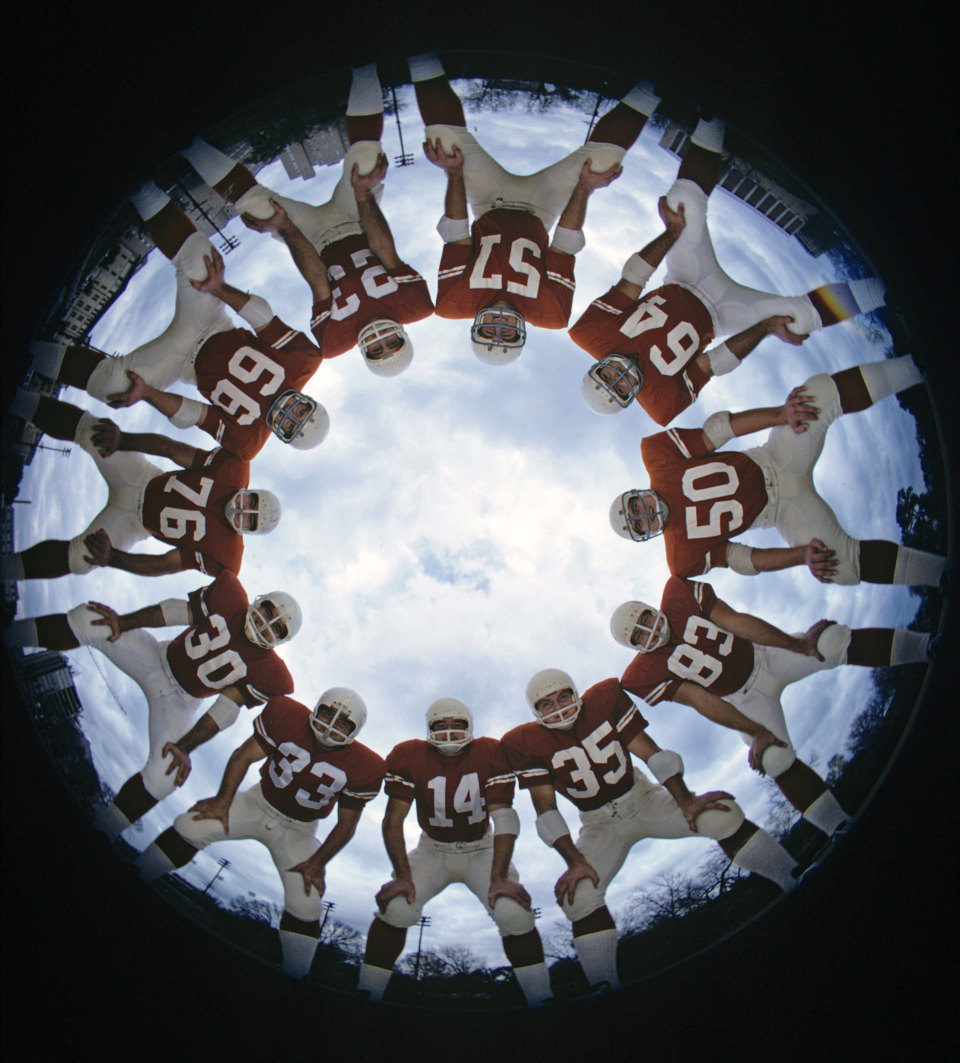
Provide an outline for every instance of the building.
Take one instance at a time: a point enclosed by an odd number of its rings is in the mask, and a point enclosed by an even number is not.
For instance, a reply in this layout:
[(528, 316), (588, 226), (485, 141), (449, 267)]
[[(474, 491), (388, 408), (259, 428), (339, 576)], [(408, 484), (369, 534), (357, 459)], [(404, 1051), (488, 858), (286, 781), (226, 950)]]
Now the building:
[(289, 144), (280, 154), (280, 160), (288, 176), (292, 180), (299, 178), (306, 180), (315, 177), (315, 166), (332, 166), (343, 159), (349, 146), (344, 123), (340, 121), (326, 126), (316, 126), (303, 140)]
[(67, 658), (57, 651), (44, 651), (23, 656), (18, 660), (20, 676), (24, 691), (24, 698), (36, 717), (47, 721), (56, 722), (74, 719), (83, 710)]

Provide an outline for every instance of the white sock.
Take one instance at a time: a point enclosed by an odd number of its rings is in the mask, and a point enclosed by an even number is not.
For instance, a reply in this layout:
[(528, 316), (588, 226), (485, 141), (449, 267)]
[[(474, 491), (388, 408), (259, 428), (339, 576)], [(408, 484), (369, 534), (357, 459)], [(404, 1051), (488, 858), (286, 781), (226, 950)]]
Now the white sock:
[(138, 857), (134, 862), (139, 871), (141, 880), (148, 883), (175, 869), (175, 866), (170, 859), (155, 843), (151, 843)]
[(871, 398), (875, 404), (885, 398), (922, 382), (923, 376), (909, 354), (901, 357), (866, 363), (858, 367)]
[(533, 1007), (538, 1006), (553, 995), (548, 972), (545, 962), (523, 967), (514, 967), (514, 974), (524, 994), (528, 1006)]
[(925, 663), (929, 662), (928, 649), (931, 634), (907, 630), (897, 629), (894, 634), (891, 650), (891, 665), (895, 665), (920, 662)]
[(130, 826), (130, 822), (124, 814), (119, 810), (115, 804), (111, 804), (102, 810), (97, 816), (94, 822), (94, 828), (107, 835), (109, 841), (113, 842), (126, 828)]
[(365, 66), (352, 69), (352, 80), (346, 110), (346, 116), (358, 116), (382, 113), (383, 109), (382, 90), (377, 71), (377, 64), (374, 62)]
[(803, 817), (827, 835), (832, 836), (839, 827), (849, 820), (849, 816), (841, 807), (832, 792), (828, 789), (819, 797), (802, 813)]
[(900, 545), (898, 552), (893, 580), (894, 584), (905, 585), (938, 586), (947, 563), (947, 558)]
[(796, 886), (797, 880), (791, 875), (797, 864), (785, 849), (765, 831), (761, 829), (756, 831), (733, 857), (733, 863), (747, 871), (761, 875), (778, 885), (784, 892), (788, 892)]
[(279, 930), (279, 934), (283, 958), (283, 973), (294, 978), (303, 978), (308, 974), (319, 943), (318, 938), (289, 931)]
[(408, 63), (411, 77), (411, 81), (415, 82), (427, 80), (444, 75), (445, 72), (434, 49), (408, 58)]
[(885, 300), (885, 285), (879, 277), (871, 277), (857, 280), (851, 280), (847, 282), (849, 289), (859, 308), (861, 313), (866, 313), (884, 304)]
[(10, 407), (9, 411), (12, 416), (19, 417), (26, 421), (31, 421), (36, 411), (41, 396), (40, 392), (18, 388), (13, 402)]
[(137, 193), (129, 198), (143, 221), (147, 221), (158, 213), (170, 202), (170, 198), (152, 181), (146, 181)]
[(371, 1001), (377, 1003), (381, 1001), (393, 972), (379, 967), (363, 963), (360, 968), (360, 974), (357, 989), (369, 991)]
[(620, 988), (616, 961), (617, 933), (614, 928), (589, 934), (574, 937), (574, 944), (585, 976), (592, 987), (603, 981), (608, 982), (612, 988)]
[(722, 152), (725, 127), (725, 120), (721, 118), (715, 118), (708, 122), (699, 119), (690, 142), (713, 152)]
[(39, 373), (53, 380), (57, 379), (66, 347), (65, 343), (34, 340), (30, 345), (30, 352), (33, 357), (31, 371)]
[[(32, 617), (13, 621), (9, 628), (3, 632), (4, 644), (9, 648), (17, 648), (34, 647), (38, 646), (38, 639), (35, 621)], [(2, 580), (20, 580), (24, 579), (22, 561), (19, 554), (2, 555)], [(19, 565), (19, 575), (15, 574), (17, 565)]]
[(190, 146), (180, 152), (196, 172), (208, 185), (213, 186), (224, 178), (237, 164), (235, 160), (207, 143), (201, 137), (196, 137)]
[(661, 99), (654, 92), (654, 85), (651, 81), (641, 80), (619, 101), (641, 113), (648, 116), (652, 115), (656, 109)]

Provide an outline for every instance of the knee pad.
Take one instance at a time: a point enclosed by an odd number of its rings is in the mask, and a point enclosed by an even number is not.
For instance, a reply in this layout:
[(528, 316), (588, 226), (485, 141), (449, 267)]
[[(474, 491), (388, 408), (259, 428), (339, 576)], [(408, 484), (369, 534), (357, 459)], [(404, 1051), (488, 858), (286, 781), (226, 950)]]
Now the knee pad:
[(466, 129), (447, 125), (438, 124), (425, 127), (425, 139), (434, 142), (439, 139), (443, 151), (447, 154), (453, 154), (453, 147), (459, 147), (464, 154), (464, 139), (461, 134), (466, 133)]
[(385, 912), (377, 913), (377, 917), (389, 925), (401, 929), (408, 929), (417, 923), (422, 913), (422, 905), (408, 903), (405, 897), (400, 896), (392, 899), (388, 904)]
[[(208, 276), (207, 266), (204, 262), (204, 255), (212, 259), (214, 254), (212, 245), (207, 237), (199, 232), (193, 232), (184, 242), (172, 260), (176, 269), (184, 271), (191, 280), (204, 281)], [(273, 214), (273, 208), (268, 204), (269, 211)]]
[(764, 753), (762, 759), (762, 767), (767, 776), (774, 779), (780, 776), (792, 766), (796, 759), (796, 754), (792, 744), (788, 744), (786, 748), (771, 745)]
[(588, 916), (605, 904), (605, 890), (598, 890), (589, 879), (583, 879), (577, 885), (573, 904), (569, 903), (565, 894), (561, 906), (565, 915), (572, 922), (576, 922)]
[(175, 787), (176, 771), (168, 775), (166, 771), (173, 759), (172, 754), (168, 754), (166, 758), (162, 757), (161, 750), (150, 750), (147, 762), (140, 773), (145, 790), (159, 802), (163, 800), (174, 792)]
[[(94, 621), (103, 619), (102, 615), (88, 608), (87, 603), (81, 603), (66, 614), (67, 623), (82, 647), (106, 642), (111, 633), (110, 628), (106, 625), (93, 626)], [(70, 545), (72, 550), (73, 540)], [(74, 570), (71, 564), (71, 572)]]
[(344, 163), (344, 170), (349, 179), (354, 163), (358, 166), (359, 175), (367, 175), (376, 167), (379, 156), (382, 152), (382, 147), (379, 141), (359, 141), (349, 147)]
[(130, 387), (130, 380), (125, 375), (126, 362), (125, 358), (106, 357), (97, 364), (91, 373), (86, 386), (87, 393), (93, 397), (105, 402), (108, 395), (124, 392)]
[(707, 810), (701, 813), (696, 820), (698, 832), (701, 836), (717, 840), (728, 838), (738, 830), (745, 820), (745, 816), (739, 805), (734, 800), (724, 799), (722, 803), (728, 806), (729, 811), (713, 810)]
[(284, 909), (291, 915), (304, 922), (312, 922), (319, 919), (322, 913), (322, 899), (313, 887), (309, 896), (305, 895), (302, 876), (295, 872), (290, 882), (284, 881)]
[[(68, 547), (68, 566), (71, 574), (88, 574), (94, 566), (85, 560), (87, 549), (84, 543), (84, 534), (82, 534), (70, 540)], [(89, 637), (91, 641), (85, 641), (78, 631), (74, 629), (74, 633), (80, 640), (83, 646), (98, 641), (105, 641), (110, 632), (107, 627), (99, 628), (93, 628)], [(68, 622), (73, 630), (72, 615), (77, 610), (73, 610), (68, 614)], [(101, 619), (100, 614), (90, 613), (91, 620)], [(98, 632), (105, 630), (108, 634), (100, 638)], [(88, 612), (85, 602), (80, 608)]]
[(845, 660), (851, 637), (851, 629), (845, 625), (839, 624), (834, 624), (822, 631), (817, 643), (817, 649), (828, 662), (835, 660)]
[(506, 897), (497, 897), (492, 915), (500, 933), (501, 937), (518, 936), (526, 934), (533, 930), (535, 925), (535, 918), (532, 912), (528, 911), (515, 901)]
[(600, 142), (590, 142), (585, 146), (589, 151), (589, 157), (591, 161), (591, 171), (595, 173), (603, 173), (622, 161), (627, 150), (619, 145)]
[(186, 812), (176, 817), (172, 825), (178, 835), (195, 848), (202, 849), (216, 841), (221, 840), (225, 837), (222, 826), (218, 820), (194, 820), (192, 812)]

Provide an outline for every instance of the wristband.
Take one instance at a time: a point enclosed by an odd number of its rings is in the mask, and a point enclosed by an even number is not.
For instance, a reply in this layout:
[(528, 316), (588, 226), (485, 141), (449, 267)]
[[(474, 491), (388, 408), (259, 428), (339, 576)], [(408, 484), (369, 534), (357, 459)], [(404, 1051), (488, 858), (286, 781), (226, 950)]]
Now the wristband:
[(683, 761), (680, 755), (670, 750), (660, 750), (648, 759), (647, 765), (659, 783), (663, 783), (668, 779), (676, 775), (682, 775), (684, 771)]
[(444, 215), (440, 220), (436, 227), (439, 234), (445, 243), (451, 243), (459, 240), (468, 238), (470, 234), (469, 220), (467, 218), (461, 219), (452, 219)]
[(639, 253), (633, 253), (623, 267), (622, 279), (643, 288), (655, 271), (656, 267), (652, 266), (641, 257)]
[(184, 397), (178, 410), (167, 418), (176, 427), (185, 430), (198, 424), (203, 416), (204, 404), (196, 400)]
[(248, 301), (238, 312), (239, 316), (248, 323), (256, 330), (266, 325), (273, 319), (274, 315), (269, 303), (259, 295), (250, 295)]
[(739, 574), (747, 576), (756, 576), (759, 572), (752, 561), (752, 548), (740, 543), (730, 542), (727, 546), (727, 566)]
[(189, 603), (185, 600), (170, 598), (159, 603), (165, 626), (189, 626), (190, 622), (189, 615)]
[(536, 822), (537, 833), (547, 846), (553, 847), (560, 838), (570, 835), (569, 829), (560, 812), (554, 808), (539, 815)]
[(552, 242), (550, 246), (552, 250), (571, 255), (576, 255), (585, 245), (585, 237), (583, 231), (579, 229), (575, 230), (557, 226), (554, 231)]
[(520, 820), (516, 811), (512, 808), (501, 808), (491, 812), (491, 819), (493, 823), (496, 835), (506, 834), (513, 835), (519, 835), (520, 831)]
[(218, 729), (222, 731), (231, 726), (239, 718), (240, 707), (224, 694), (220, 694), (207, 713), (217, 725)]
[(706, 351), (714, 376), (720, 376), (730, 373), (741, 364), (741, 360), (732, 353), (725, 342)]
[(718, 411), (707, 418), (701, 429), (715, 448), (720, 448), (734, 437), (729, 411)]

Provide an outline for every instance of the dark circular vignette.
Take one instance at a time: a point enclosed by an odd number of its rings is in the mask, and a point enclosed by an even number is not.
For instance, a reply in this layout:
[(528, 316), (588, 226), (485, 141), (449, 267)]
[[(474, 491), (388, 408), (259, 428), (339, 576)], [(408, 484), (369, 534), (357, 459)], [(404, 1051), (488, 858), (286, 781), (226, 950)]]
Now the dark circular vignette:
[[(73, 804), (5, 680), (3, 786), (6, 1044), (19, 1055), (81, 1058), (122, 1046), (137, 1053), (247, 1059), (262, 1048), (366, 1057), (386, 1046), (405, 1055), (404, 1042), (464, 1058), (568, 1057), (588, 1046), (601, 1058), (690, 1059), (708, 1044), (719, 1059), (753, 1050), (763, 1057), (803, 1046), (826, 1048), (837, 1058), (866, 1058), (893, 1037), (921, 1048), (939, 1042), (950, 1012), (944, 976), (956, 923), (951, 898), (956, 864), (949, 753), (957, 744), (954, 659), (933, 669), (925, 704), (892, 770), (841, 851), (792, 898), (700, 958), (602, 1003), (546, 1014), (449, 1015), (381, 1006), (364, 1012), (332, 995), (319, 1013), (314, 994), (251, 963), (179, 916), (110, 857)], [(8, 137), (18, 161), (7, 163), (4, 256), (4, 408), (26, 364), (26, 344), (73, 263), (110, 212), (159, 162), (208, 125), (249, 101), (332, 66), (437, 49), (481, 48), (559, 56), (657, 80), (724, 116), (776, 153), (825, 199), (875, 263), (907, 320), (939, 395), (948, 456), (958, 453), (958, 424), (947, 404), (955, 384), (956, 202), (949, 198), (956, 158), (956, 80), (945, 34), (929, 15), (891, 22), (778, 6), (735, 16), (719, 7), (695, 19), (622, 3), (601, 27), (559, 23), (559, 8), (491, 7), (451, 17), (429, 9), (368, 5), (344, 27), (345, 13), (268, 19), (261, 38), (250, 19), (231, 20), (224, 10), (144, 15), (141, 23), (106, 29), (88, 10), (66, 15), (40, 2), (7, 17)], [(956, 646), (956, 604), (951, 602), (946, 636)]]

